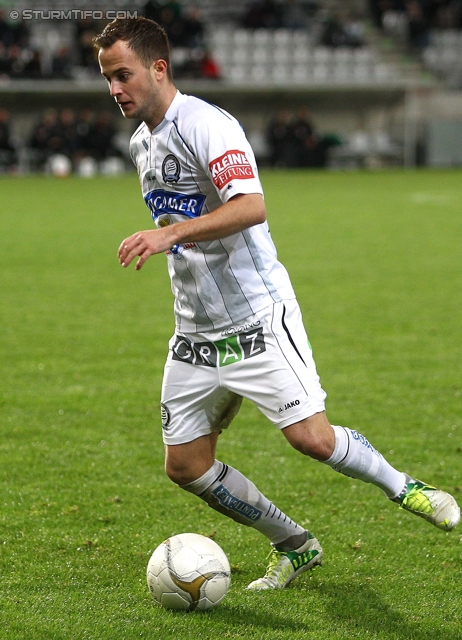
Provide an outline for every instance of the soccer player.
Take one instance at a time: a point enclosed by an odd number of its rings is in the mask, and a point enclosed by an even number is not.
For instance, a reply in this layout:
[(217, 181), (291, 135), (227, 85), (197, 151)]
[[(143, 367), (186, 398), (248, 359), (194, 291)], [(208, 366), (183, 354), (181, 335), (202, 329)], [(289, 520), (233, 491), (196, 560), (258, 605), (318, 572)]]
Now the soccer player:
[(154, 21), (141, 18), (113, 20), (95, 39), (101, 71), (124, 116), (144, 121), (131, 138), (130, 152), (139, 175), (143, 196), (157, 228), (135, 233), (121, 242), (117, 257), (124, 268), (135, 260), (138, 271), (153, 254), (166, 253), (174, 298), (176, 329), (170, 343), (162, 387), (161, 412), (167, 476), (183, 489), (200, 497), (211, 507), (238, 522), (253, 527), (267, 537), (273, 548), (266, 574), (249, 584), (249, 590), (284, 588), (297, 576), (322, 562), (322, 548), (313, 534), (283, 514), (243, 473), (215, 459), (217, 438), (238, 412), (242, 397), (250, 398), (294, 448), (344, 474), (375, 485), (400, 506), (444, 530), (452, 530), (460, 520), (460, 509), (452, 496), (393, 468), (373, 446), (355, 430), (330, 424), (325, 413), (324, 396), (289, 276), (277, 256), (268, 228), (262, 190), (253, 152), (238, 122), (230, 114), (195, 97), (181, 94), (173, 83), (167, 38), (163, 29)]

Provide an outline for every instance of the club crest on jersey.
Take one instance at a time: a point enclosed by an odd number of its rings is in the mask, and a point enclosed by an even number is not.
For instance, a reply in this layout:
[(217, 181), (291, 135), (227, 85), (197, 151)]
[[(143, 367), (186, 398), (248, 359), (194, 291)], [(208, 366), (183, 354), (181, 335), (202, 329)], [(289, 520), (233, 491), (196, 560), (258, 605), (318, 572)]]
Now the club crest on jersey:
[(164, 159), (162, 165), (162, 174), (164, 182), (168, 184), (175, 183), (179, 181), (180, 177), (180, 165), (179, 161), (175, 155), (169, 153)]
[(209, 163), (209, 167), (212, 177), (213, 182), (218, 189), (222, 189), (224, 187), (234, 179), (250, 179), (255, 177), (253, 169), (249, 161), (246, 156), (245, 152), (237, 150), (230, 150), (221, 156), (213, 160)]

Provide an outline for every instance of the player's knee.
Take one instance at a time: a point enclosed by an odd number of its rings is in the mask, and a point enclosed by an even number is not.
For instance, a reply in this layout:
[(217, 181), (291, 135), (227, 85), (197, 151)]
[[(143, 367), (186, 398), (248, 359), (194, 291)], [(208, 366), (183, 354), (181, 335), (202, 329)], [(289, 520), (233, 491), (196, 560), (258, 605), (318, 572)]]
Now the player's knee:
[(165, 470), (168, 477), (175, 483), (181, 486), (191, 483), (203, 476), (213, 465), (215, 459), (214, 455), (217, 435), (211, 434), (184, 444), (176, 445), (167, 445), (165, 449)]
[(335, 435), (333, 430), (324, 415), (319, 414), (286, 428), (283, 432), (289, 442), (295, 449), (308, 456), (320, 461), (324, 461), (330, 458), (333, 452), (335, 443)]
[(166, 461), (165, 467), (165, 471), (167, 476), (170, 480), (176, 484), (180, 485), (190, 482), (188, 470), (182, 467), (173, 464)]
[(199, 478), (201, 474), (192, 465), (181, 463), (179, 464), (174, 461), (167, 458), (165, 465), (165, 471), (169, 479), (176, 484), (180, 486), (190, 483)]
[(318, 434), (310, 434), (291, 444), (299, 451), (303, 454), (320, 461), (326, 461), (332, 454), (333, 449), (330, 443), (330, 441)]

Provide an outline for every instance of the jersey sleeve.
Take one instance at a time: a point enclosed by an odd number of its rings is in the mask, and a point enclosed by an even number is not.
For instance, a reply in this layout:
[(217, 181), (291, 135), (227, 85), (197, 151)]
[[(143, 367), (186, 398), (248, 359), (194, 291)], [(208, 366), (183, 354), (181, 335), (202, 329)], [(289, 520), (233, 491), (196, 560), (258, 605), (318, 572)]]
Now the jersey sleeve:
[(196, 121), (192, 135), (194, 150), (197, 160), (214, 185), (221, 200), (224, 203), (237, 194), (263, 193), (255, 158), (253, 151), (239, 123), (233, 118), (217, 109), (217, 114)]

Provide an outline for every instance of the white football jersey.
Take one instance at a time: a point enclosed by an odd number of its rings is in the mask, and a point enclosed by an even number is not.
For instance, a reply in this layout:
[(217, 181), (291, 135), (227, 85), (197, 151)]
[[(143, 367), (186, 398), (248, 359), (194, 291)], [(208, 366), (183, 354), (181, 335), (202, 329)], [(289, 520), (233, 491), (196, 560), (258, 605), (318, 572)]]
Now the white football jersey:
[[(226, 112), (197, 98), (177, 92), (163, 120), (151, 133), (146, 125), (142, 124), (133, 135), (130, 144), (130, 153), (139, 175), (143, 196), (155, 223), (159, 227), (208, 214), (237, 194), (263, 193), (253, 152), (238, 121)], [(287, 272), (278, 260), (266, 221), (220, 240), (190, 243), (173, 246), (167, 253), (169, 270), (175, 302), (176, 330), (185, 333), (223, 329), (242, 320), (278, 301), (295, 297)]]

